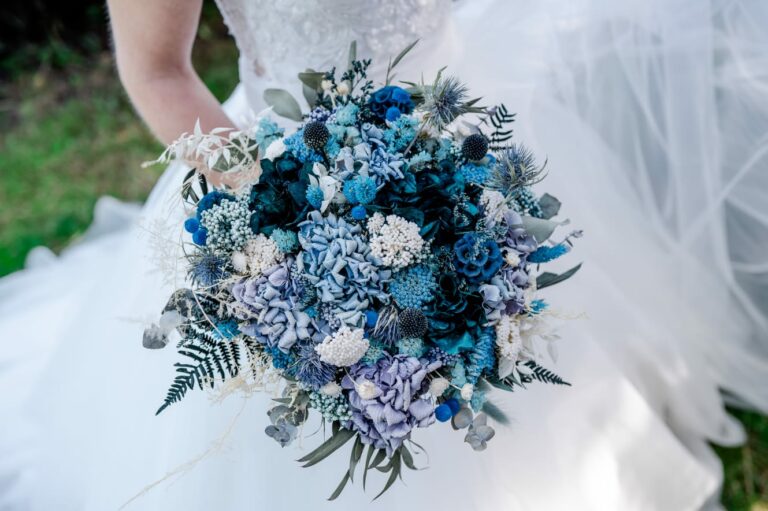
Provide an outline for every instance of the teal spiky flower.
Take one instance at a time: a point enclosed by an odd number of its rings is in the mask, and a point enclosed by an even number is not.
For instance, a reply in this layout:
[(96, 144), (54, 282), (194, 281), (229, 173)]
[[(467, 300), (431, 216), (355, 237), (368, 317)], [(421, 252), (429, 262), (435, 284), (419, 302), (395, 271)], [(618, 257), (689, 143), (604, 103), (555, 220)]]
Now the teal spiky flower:
[(275, 228), (270, 237), (275, 243), (279, 251), (283, 253), (291, 253), (296, 251), (299, 246), (297, 234), (292, 231)]
[(507, 196), (514, 197), (523, 190), (541, 181), (545, 176), (545, 165), (538, 166), (532, 152), (522, 145), (513, 144), (497, 155), (497, 160), (485, 184), (489, 188), (500, 192)]
[(440, 131), (460, 116), (470, 111), (467, 101), (468, 93), (468, 87), (454, 77), (448, 77), (444, 78), (439, 76), (432, 86), (424, 88), (424, 101), (421, 108), (425, 113), (425, 120), (435, 128)]

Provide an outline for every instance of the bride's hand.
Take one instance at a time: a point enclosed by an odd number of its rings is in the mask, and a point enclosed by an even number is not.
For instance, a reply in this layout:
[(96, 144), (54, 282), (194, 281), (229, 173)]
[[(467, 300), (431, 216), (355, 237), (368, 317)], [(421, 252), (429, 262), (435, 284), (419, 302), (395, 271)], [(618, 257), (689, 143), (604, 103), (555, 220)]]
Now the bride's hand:
[[(122, 82), (135, 107), (153, 132), (165, 145), (175, 140), (183, 133), (192, 131), (198, 118), (204, 132), (219, 127), (235, 127), (232, 122), (223, 111), (220, 104), (204, 84), (192, 67), (191, 53), (200, 17), (202, 0), (108, 0), (118, 70)], [(210, 176), (215, 180), (223, 177)]]

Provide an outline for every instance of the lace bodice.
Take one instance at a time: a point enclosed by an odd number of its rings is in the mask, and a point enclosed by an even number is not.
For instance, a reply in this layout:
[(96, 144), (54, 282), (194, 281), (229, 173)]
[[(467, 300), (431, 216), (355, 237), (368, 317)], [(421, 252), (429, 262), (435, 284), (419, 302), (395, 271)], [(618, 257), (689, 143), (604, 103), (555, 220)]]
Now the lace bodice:
[(415, 39), (422, 39), (420, 50), (436, 42), (446, 27), (451, 4), (449, 0), (216, 0), (219, 7), (240, 51), (240, 73), (251, 107), (256, 111), (263, 107), (262, 92), (267, 87), (279, 87), (300, 92), (296, 74), (308, 68), (323, 70), (345, 63), (350, 41), (357, 41), (359, 58), (374, 58), (373, 76), (379, 72), (389, 59)]

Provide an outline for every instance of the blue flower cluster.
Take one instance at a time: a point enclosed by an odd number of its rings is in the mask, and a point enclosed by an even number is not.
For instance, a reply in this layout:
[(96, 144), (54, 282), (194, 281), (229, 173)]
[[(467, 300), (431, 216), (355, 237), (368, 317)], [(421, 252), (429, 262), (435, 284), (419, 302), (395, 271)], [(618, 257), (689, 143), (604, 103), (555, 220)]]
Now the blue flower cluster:
[(455, 264), (458, 271), (471, 281), (477, 282), (481, 281), (488, 280), (501, 268), (502, 262), (502, 257), (500, 249), (497, 242), (493, 239), (485, 238), (475, 233), (467, 233), (454, 245), (455, 255)]
[[(497, 149), (512, 118), (502, 106), (482, 113), (457, 77), (440, 76), (432, 83), (411, 85), (409, 89), (387, 84), (376, 89), (366, 74), (370, 61), (354, 59), (344, 74), (307, 72), (300, 75), (311, 107), (291, 132), (269, 119), (261, 119), (247, 142), (259, 148), (261, 175), (235, 192), (215, 188), (198, 199), (187, 188), (185, 200), (197, 200), (195, 211), (183, 224), (194, 244), (185, 245), (189, 287), (176, 293), (191, 298), (184, 307), (172, 301), (162, 324), (178, 323), (180, 356), (185, 357), (163, 407), (176, 402), (204, 377), (218, 381), (270, 365), (283, 377), (283, 394), (269, 412), (268, 435), (285, 446), (297, 437), (310, 412), (322, 416), (335, 438), (310, 459), (355, 435), (353, 462), (363, 445), (369, 445), (410, 466), (409, 440), (414, 429), (445, 420), (466, 431), (466, 441), (476, 450), (484, 449), (494, 433), (485, 416), (499, 411), (487, 403), (490, 387), (510, 389), (529, 382), (528, 373), (544, 358), (526, 326), (547, 320), (546, 303), (536, 295), (535, 283), (542, 265), (569, 254), (572, 235), (557, 245), (547, 239), (559, 224), (549, 218), (557, 214), (561, 204), (552, 196), (537, 198), (531, 187), (544, 176), (528, 150), (518, 145)], [(469, 138), (447, 127), (473, 124)], [(397, 463), (380, 460), (379, 469), (391, 470)], [(562, 381), (543, 369), (540, 378)]]
[(425, 304), (434, 298), (433, 293), (438, 285), (431, 269), (425, 265), (418, 265), (409, 267), (394, 274), (389, 287), (390, 292), (393, 298), (398, 305), (404, 308), (420, 308)]

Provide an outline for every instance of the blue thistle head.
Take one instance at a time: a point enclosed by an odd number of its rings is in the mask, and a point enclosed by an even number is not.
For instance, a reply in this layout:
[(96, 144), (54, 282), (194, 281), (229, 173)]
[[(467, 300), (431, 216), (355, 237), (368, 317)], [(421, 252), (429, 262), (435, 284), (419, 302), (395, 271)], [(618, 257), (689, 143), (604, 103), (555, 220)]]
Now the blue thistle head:
[(207, 250), (203, 250), (190, 257), (191, 264), (189, 272), (189, 276), (194, 284), (203, 287), (210, 287), (215, 285), (230, 275), (226, 270), (226, 260), (216, 255), (211, 251)]
[(314, 349), (315, 345), (311, 342), (303, 342), (296, 345), (296, 354), (295, 359), (288, 369), (289, 374), (296, 378), (299, 382), (303, 383), (314, 390), (317, 390), (324, 385), (334, 379), (336, 371), (335, 367), (321, 361), (320, 357)]
[(455, 77), (439, 77), (431, 87), (425, 89), (424, 101), (422, 108), (426, 114), (425, 119), (437, 129), (441, 131), (458, 117), (468, 112), (469, 108), (466, 102), (468, 95), (468, 88)]

